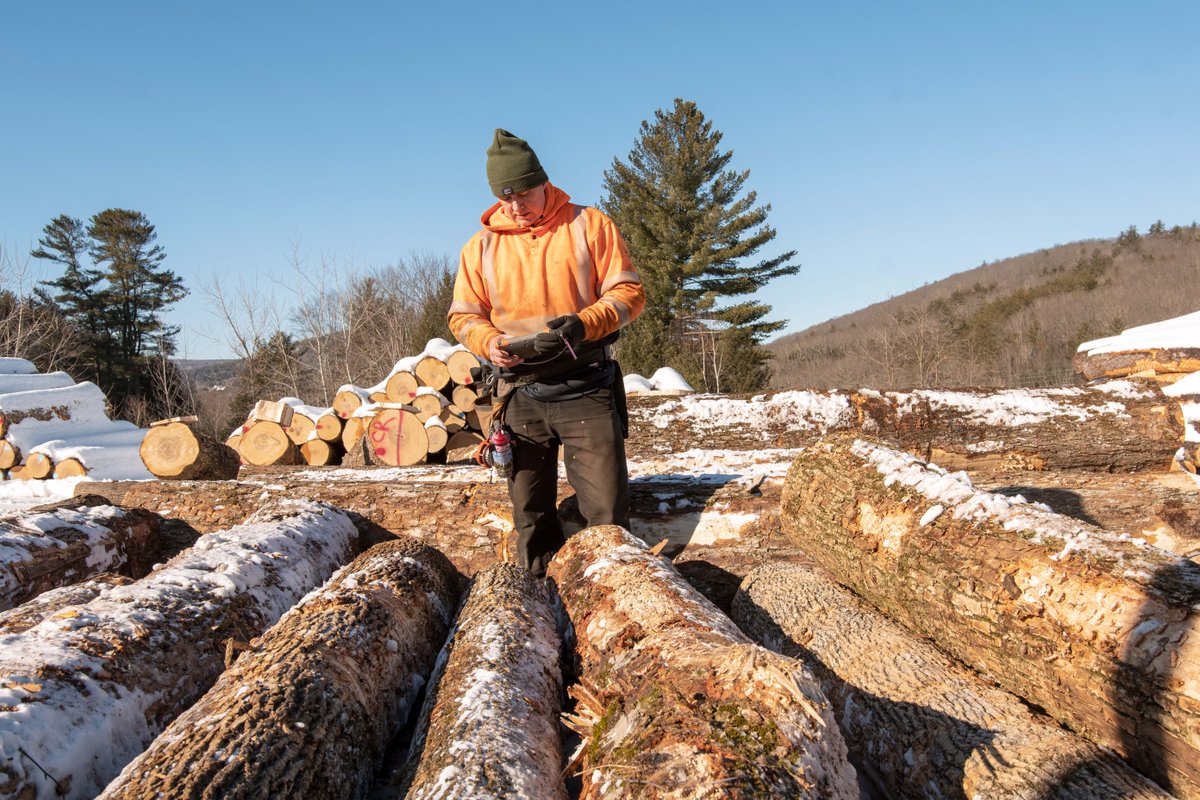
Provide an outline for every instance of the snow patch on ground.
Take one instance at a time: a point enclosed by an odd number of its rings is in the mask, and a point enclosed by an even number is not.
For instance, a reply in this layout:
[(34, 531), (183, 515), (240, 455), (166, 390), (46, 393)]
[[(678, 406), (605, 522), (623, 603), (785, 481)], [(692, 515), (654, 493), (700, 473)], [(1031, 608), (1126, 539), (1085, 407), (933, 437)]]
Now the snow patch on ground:
[[(713, 430), (735, 425), (764, 426), (775, 424), (790, 430), (816, 430), (820, 432), (847, 427), (854, 423), (855, 416), (848, 396), (835, 393), (822, 393), (803, 391), (788, 391), (775, 394), (769, 398), (757, 397), (750, 400), (744, 400), (712, 395), (696, 395), (666, 402), (651, 411), (648, 418), (655, 427), (664, 429), (680, 418)], [(764, 437), (769, 435), (764, 428)]]

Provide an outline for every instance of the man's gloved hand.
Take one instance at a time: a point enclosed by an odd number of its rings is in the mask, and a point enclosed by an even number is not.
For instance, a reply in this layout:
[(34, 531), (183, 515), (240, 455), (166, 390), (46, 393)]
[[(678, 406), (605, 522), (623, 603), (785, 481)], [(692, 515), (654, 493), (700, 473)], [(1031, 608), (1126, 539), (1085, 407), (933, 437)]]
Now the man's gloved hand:
[(573, 355), (582, 343), (585, 332), (584, 326), (578, 315), (571, 314), (558, 317), (549, 321), (547, 325), (549, 331), (538, 334), (533, 344), (539, 354), (548, 354), (557, 353), (567, 348)]

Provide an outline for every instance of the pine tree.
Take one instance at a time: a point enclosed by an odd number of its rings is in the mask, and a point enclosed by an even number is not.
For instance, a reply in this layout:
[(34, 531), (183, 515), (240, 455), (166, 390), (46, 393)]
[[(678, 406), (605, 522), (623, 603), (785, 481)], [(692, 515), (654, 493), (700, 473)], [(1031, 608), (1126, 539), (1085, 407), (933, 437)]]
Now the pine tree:
[(787, 321), (767, 321), (771, 306), (750, 299), (724, 306), (724, 299), (752, 294), (776, 278), (797, 273), (793, 250), (752, 264), (747, 261), (777, 235), (766, 222), (770, 205), (758, 205), (755, 191), (743, 191), (750, 172), (728, 170), (733, 153), (719, 150), (722, 137), (692, 101), (676, 99), (671, 111), (657, 110), (653, 121), (643, 121), (638, 139), (626, 162), (616, 159), (604, 176), (605, 200), (600, 204), (623, 232), (647, 293), (647, 306), (641, 317), (625, 330), (619, 345), (624, 370), (649, 375), (666, 361), (695, 385), (709, 391), (753, 391), (764, 386), (769, 376), (766, 353), (758, 345), (770, 334), (783, 328)]

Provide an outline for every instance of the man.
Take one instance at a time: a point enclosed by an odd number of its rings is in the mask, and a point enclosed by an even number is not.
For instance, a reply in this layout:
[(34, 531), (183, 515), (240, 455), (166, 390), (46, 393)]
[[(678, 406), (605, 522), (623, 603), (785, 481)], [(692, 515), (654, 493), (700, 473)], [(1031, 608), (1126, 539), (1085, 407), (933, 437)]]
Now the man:
[[(623, 440), (624, 393), (619, 369), (608, 353), (619, 329), (642, 313), (645, 292), (614, 222), (598, 210), (572, 204), (568, 195), (553, 185), (528, 142), (499, 128), (487, 153), (486, 171), (492, 193), (499, 199), (481, 215), (483, 228), (463, 246), (448, 322), (458, 341), (496, 367), (498, 378), (492, 428), (504, 425), (512, 431), (513, 470), (508, 482), (521, 563), (536, 576), (544, 575), (546, 564), (565, 540), (557, 515), (557, 460), (562, 444), (567, 475), (588, 525), (615, 524), (628, 528), (628, 479)], [(533, 353), (524, 358), (505, 351), (501, 344), (512, 336), (536, 334)]]

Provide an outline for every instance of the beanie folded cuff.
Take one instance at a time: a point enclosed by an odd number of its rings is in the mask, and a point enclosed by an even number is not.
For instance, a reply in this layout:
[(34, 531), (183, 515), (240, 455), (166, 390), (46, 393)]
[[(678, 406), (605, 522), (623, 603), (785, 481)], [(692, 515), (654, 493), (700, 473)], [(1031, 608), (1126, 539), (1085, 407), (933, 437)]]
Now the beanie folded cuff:
[(527, 191), (548, 182), (548, 176), (544, 169), (540, 168), (533, 171), (513, 178), (507, 179), (502, 183), (491, 183), (490, 188), (495, 196), (502, 197)]

